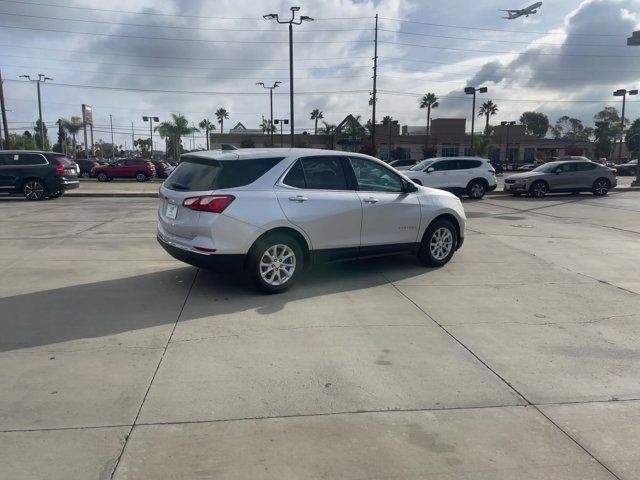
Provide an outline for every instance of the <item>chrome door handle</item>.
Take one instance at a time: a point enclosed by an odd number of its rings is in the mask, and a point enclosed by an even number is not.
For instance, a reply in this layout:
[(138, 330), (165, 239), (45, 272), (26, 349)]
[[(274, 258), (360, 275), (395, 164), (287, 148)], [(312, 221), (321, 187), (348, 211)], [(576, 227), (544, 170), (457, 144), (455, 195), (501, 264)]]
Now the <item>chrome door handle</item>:
[(368, 203), (374, 204), (380, 201), (378, 199), (373, 197), (370, 197), (363, 200), (365, 201), (363, 202)]
[(300, 196), (295, 196), (289, 197), (290, 202), (291, 201), (303, 203), (302, 202), (308, 201), (308, 198), (303, 196), (302, 196), (298, 195)]

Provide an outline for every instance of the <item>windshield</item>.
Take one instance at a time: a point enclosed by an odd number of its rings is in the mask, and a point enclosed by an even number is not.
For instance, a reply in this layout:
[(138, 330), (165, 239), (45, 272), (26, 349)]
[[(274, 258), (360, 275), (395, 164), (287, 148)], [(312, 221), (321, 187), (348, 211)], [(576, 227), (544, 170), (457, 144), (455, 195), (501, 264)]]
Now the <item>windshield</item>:
[(426, 159), (411, 167), (409, 170), (414, 171), (422, 171), (428, 167), (435, 160), (430, 159)]
[(548, 162), (550, 163), (543, 164), (532, 170), (534, 172), (552, 173), (559, 165), (559, 162)]

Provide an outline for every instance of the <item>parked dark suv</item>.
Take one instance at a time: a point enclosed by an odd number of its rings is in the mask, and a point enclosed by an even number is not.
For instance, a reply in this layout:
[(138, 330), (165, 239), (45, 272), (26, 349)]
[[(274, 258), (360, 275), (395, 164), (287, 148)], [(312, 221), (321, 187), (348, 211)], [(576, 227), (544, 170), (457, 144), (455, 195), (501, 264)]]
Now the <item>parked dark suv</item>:
[(31, 151), (16, 151), (2, 150), (0, 154), (0, 193), (12, 194), (22, 192), (28, 200), (42, 200), (46, 198), (59, 198), (66, 190), (78, 188), (79, 184), (76, 167), (73, 161), (65, 157), (63, 153)]
[(156, 173), (155, 167), (151, 161), (142, 159), (121, 159), (107, 165), (100, 165), (92, 169), (92, 175), (102, 182), (106, 181), (110, 181), (114, 178), (134, 178), (139, 182), (143, 182), (148, 180), (153, 177)]
[(79, 166), (80, 170), (80, 176), (83, 178), (91, 178), (92, 176), (91, 172), (94, 167), (101, 166), (96, 160), (90, 159), (77, 159), (76, 162)]

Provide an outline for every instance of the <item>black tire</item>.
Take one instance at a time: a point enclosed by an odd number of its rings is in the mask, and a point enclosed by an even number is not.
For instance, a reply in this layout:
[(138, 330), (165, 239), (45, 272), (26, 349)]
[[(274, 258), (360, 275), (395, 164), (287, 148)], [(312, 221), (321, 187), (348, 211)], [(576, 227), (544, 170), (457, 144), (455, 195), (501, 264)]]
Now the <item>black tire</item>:
[(136, 181), (140, 182), (144, 182), (148, 180), (148, 176), (143, 172), (137, 172), (135, 177)]
[(108, 174), (104, 172), (101, 172), (97, 174), (97, 177), (98, 181), (103, 182), (109, 181), (110, 179), (109, 175)]
[(48, 195), (48, 190), (45, 184), (41, 180), (35, 179), (29, 179), (23, 184), (22, 191), (26, 199), (30, 201), (40, 201), (45, 199)]
[(60, 191), (53, 192), (48, 195), (48, 198), (52, 199), (56, 199), (61, 197), (64, 195), (65, 191), (63, 190), (58, 190)]
[(82, 171), (80, 175), (81, 178), (91, 178), (91, 173), (86, 171)]
[[(458, 241), (456, 228), (450, 220), (443, 219), (434, 221), (427, 229), (423, 237), (418, 255), (422, 263), (429, 267), (439, 267), (448, 263), (453, 256), (456, 250)], [(445, 250), (439, 249), (445, 246)]]
[(530, 186), (529, 193), (532, 197), (537, 198), (541, 198), (545, 196), (548, 192), (549, 188), (547, 183), (540, 180), (535, 182)]
[[(247, 268), (247, 273), (262, 292), (270, 294), (282, 293), (293, 285), (304, 268), (304, 257), (302, 249), (298, 242), (287, 234), (275, 233), (261, 239), (252, 247)], [(271, 265), (266, 266), (262, 260), (268, 261), (269, 257), (273, 258), (273, 254), (283, 256), (282, 260), (276, 257)], [(278, 285), (277, 275), (279, 279), (281, 275), (289, 275), (285, 282)], [(273, 272), (275, 264), (276, 272)], [(293, 265), (293, 269), (289, 268)]]
[(592, 187), (592, 191), (593, 195), (598, 196), (606, 196), (611, 186), (609, 180), (605, 178), (598, 178), (594, 183)]
[(486, 182), (480, 179), (475, 179), (468, 183), (466, 190), (468, 196), (472, 199), (478, 200), (483, 198), (487, 190), (487, 186)]
[(633, 168), (629, 170), (629, 175), (631, 176), (635, 176), (636, 174), (636, 170), (637, 169)]

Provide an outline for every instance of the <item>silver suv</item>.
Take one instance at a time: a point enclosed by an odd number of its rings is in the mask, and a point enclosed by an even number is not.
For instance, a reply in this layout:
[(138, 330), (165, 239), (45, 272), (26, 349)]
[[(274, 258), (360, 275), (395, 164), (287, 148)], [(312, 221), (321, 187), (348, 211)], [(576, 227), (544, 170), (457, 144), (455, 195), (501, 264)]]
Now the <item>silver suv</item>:
[(447, 192), (419, 186), (379, 160), (365, 155), (312, 149), (240, 149), (232, 152), (212, 151), (182, 155), (182, 161), (160, 188), (158, 241), (173, 257), (195, 266), (223, 270), (246, 271), (263, 291), (276, 294), (290, 287), (305, 267), (314, 263), (401, 253), (416, 254), (426, 266), (441, 266), (447, 263), (464, 241), (466, 215), (459, 199)]
[(589, 191), (598, 196), (605, 196), (609, 190), (617, 185), (616, 172), (608, 167), (586, 160), (557, 161), (544, 164), (529, 172), (511, 175), (505, 179), (505, 190), (517, 196), (525, 193), (537, 198), (542, 197), (551, 192), (576, 192)]

